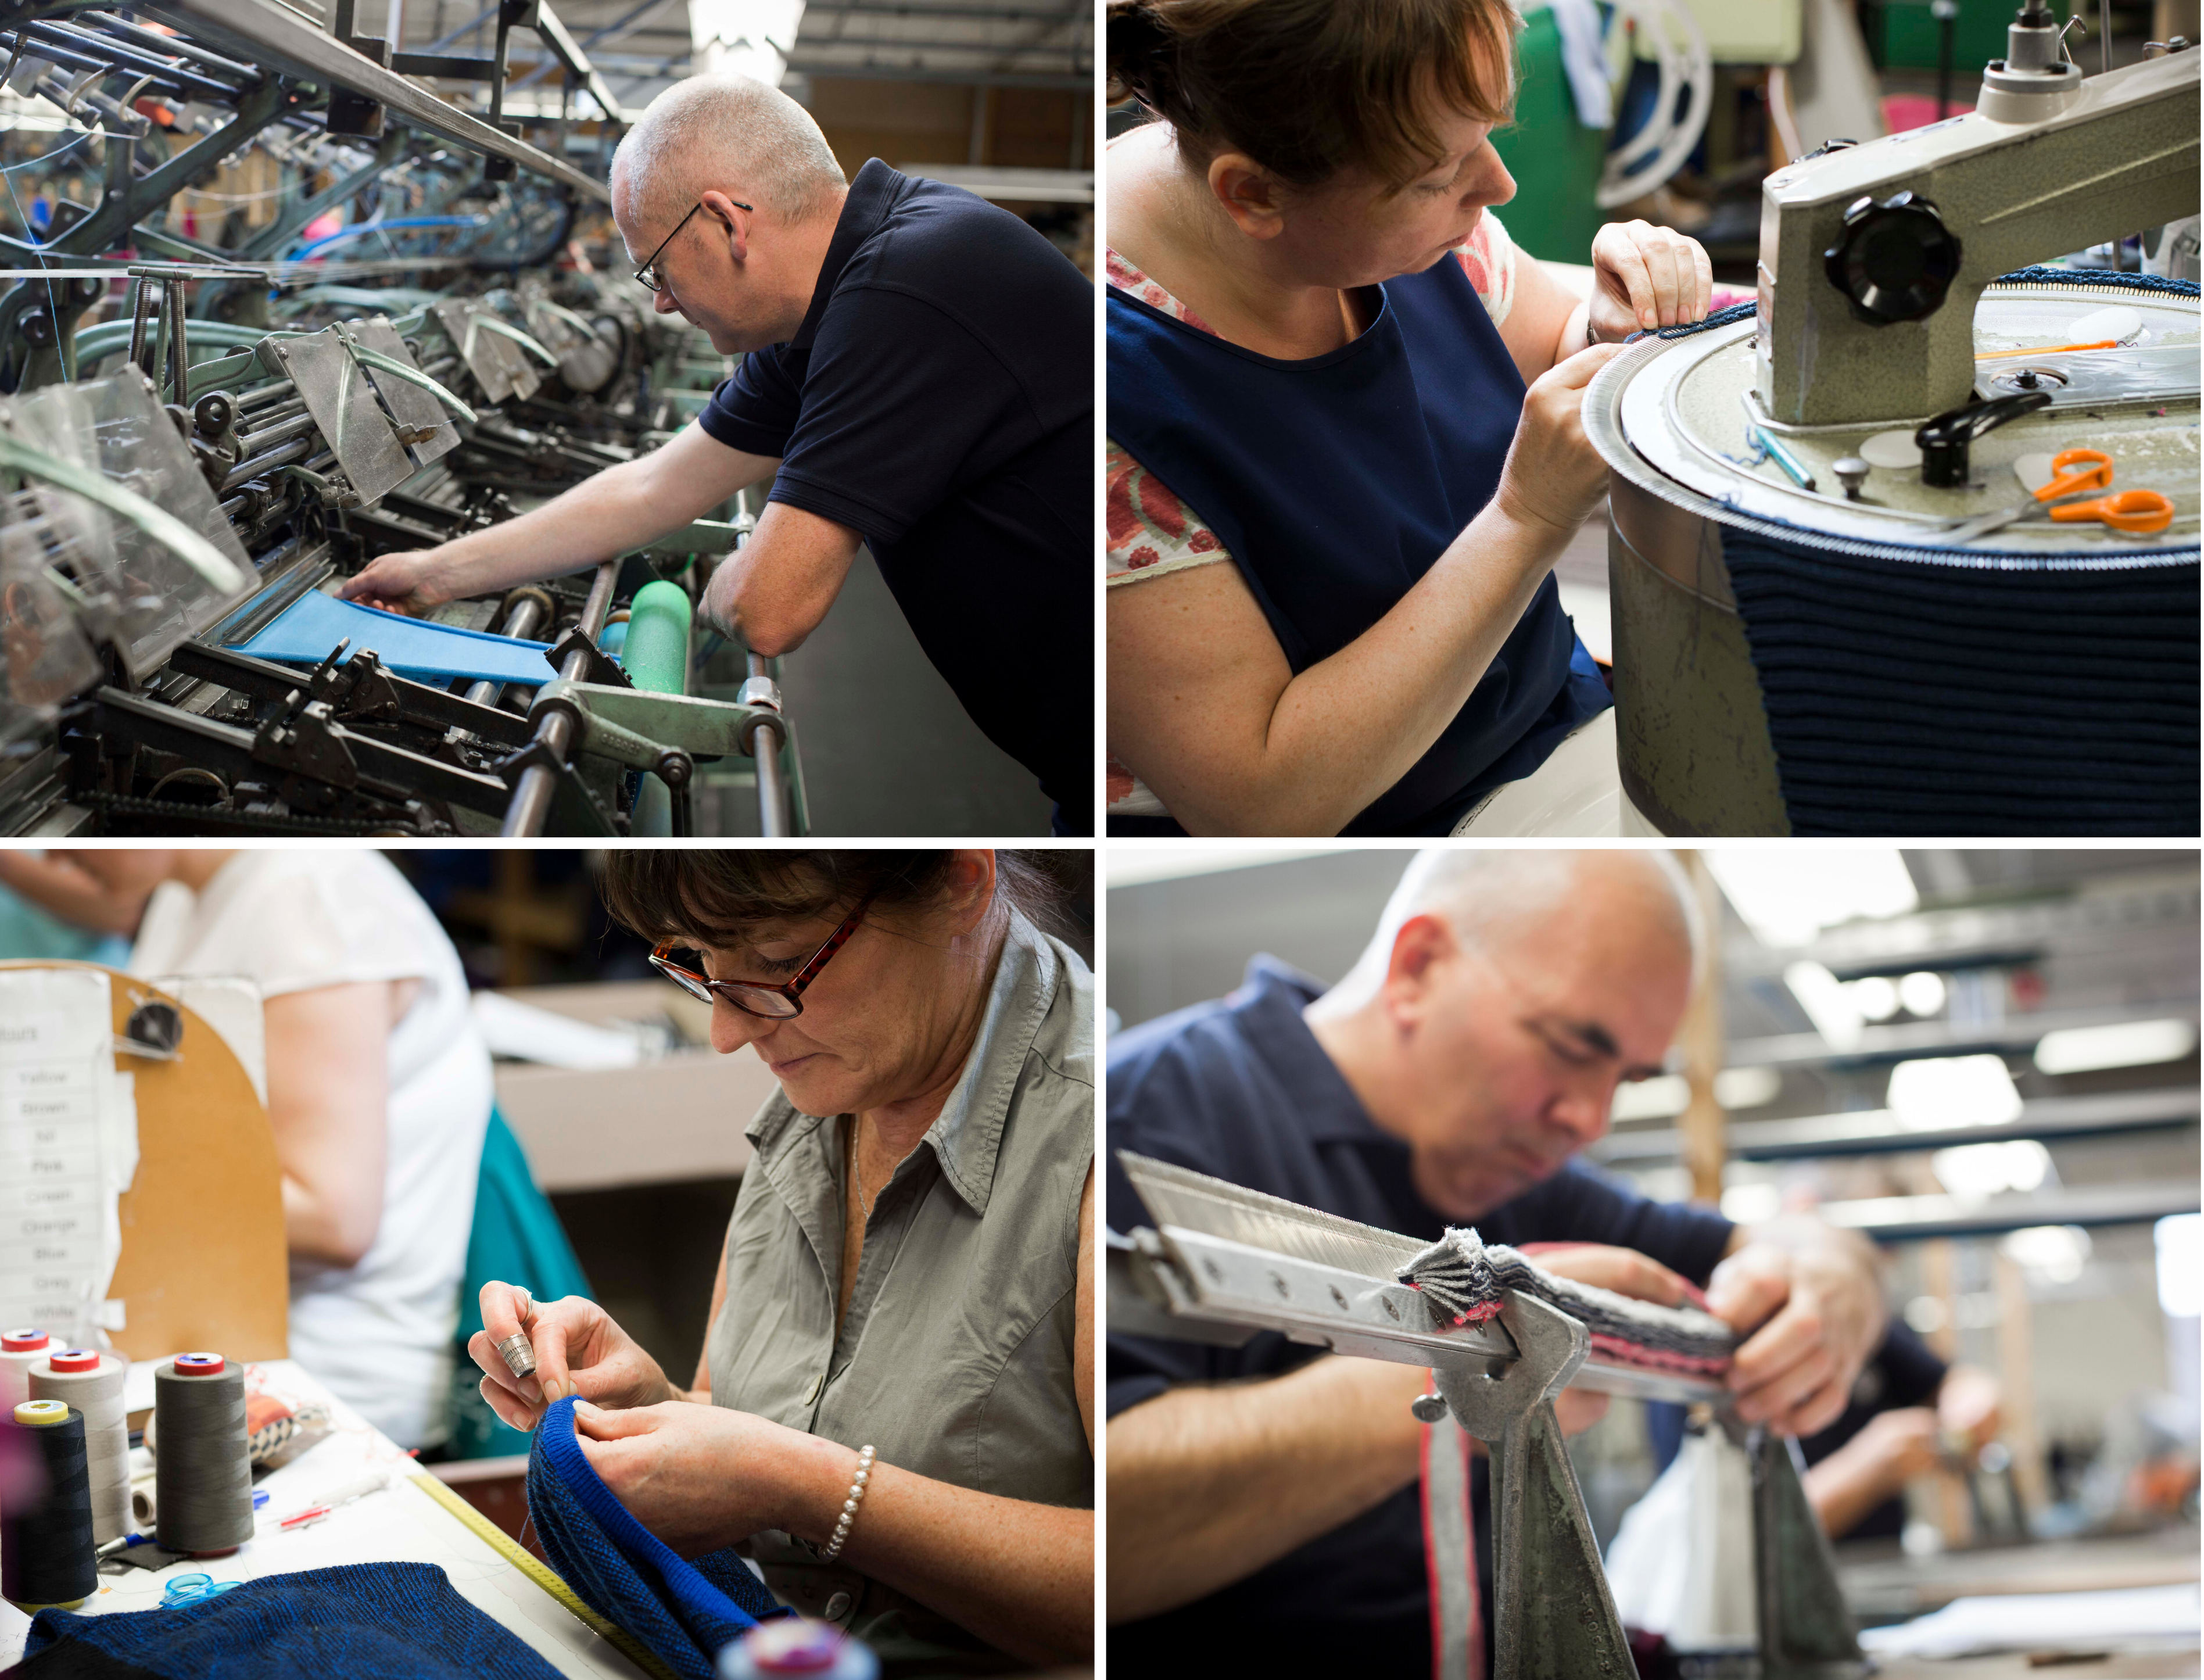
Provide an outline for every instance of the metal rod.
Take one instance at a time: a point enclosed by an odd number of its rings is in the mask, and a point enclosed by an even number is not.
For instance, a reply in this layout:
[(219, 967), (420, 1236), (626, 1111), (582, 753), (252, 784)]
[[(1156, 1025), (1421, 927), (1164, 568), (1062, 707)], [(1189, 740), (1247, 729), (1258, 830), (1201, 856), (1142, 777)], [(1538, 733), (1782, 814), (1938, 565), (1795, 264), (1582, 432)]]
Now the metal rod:
[[(557, 773), (538, 763), (523, 770), (501, 830), (504, 839), (538, 837), (548, 815), (557, 784)], [(594, 643), (600, 638), (610, 608), (619, 565), (617, 559), (601, 563), (583, 611), (579, 628)], [(535, 739), (562, 763), (572, 739), (572, 717), (565, 710), (554, 710), (537, 727)], [(563, 680), (579, 680), (587, 667), (587, 655), (578, 651), (568, 656), (559, 673)]]
[(276, 467), (302, 460), (311, 452), (311, 445), (306, 439), (299, 438), (242, 461), (225, 476), (219, 488), (219, 493), (226, 495)]
[[(779, 757), (784, 732), (775, 725), (761, 722), (753, 733), (752, 740), (759, 806), (761, 837), (784, 838), (792, 833), (788, 789)], [(767, 660), (753, 651), (747, 655), (746, 672), (750, 677), (768, 677)]]
[[(517, 639), (528, 639), (544, 612), (540, 598), (530, 594), (512, 605), (498, 633)], [(470, 686), (464, 697), (472, 703), (495, 707), (504, 692), (505, 684), (486, 680)]]
[(170, 320), (172, 376), (175, 403), (187, 409), (190, 407), (190, 375), (186, 326), (186, 301), (182, 281), (172, 280), (163, 282)]
[(238, 412), (243, 413), (293, 397), (298, 394), (295, 381), (286, 379), (270, 383), (241, 395), (235, 400)]
[(134, 283), (133, 297), (133, 323), (128, 356), (131, 362), (150, 374), (152, 369), (147, 359), (147, 331), (153, 296), (153, 282), (140, 277)]

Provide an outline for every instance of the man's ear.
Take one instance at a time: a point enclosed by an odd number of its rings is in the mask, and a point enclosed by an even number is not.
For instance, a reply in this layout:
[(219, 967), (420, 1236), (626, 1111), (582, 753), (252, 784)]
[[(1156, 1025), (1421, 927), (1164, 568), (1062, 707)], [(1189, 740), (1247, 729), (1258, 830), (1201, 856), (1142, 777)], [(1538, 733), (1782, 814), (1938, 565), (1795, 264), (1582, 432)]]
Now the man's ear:
[(1395, 934), (1381, 994), (1389, 1014), (1402, 1026), (1413, 1025), (1420, 1019), (1432, 986), (1434, 966), (1455, 949), (1452, 932), (1441, 918), (1426, 913), (1409, 917)]
[(1283, 229), (1283, 182), (1246, 154), (1223, 151), (1212, 159), (1206, 173), (1210, 191), (1242, 233), (1253, 239), (1268, 240), (1276, 237)]
[(732, 254), (738, 262), (746, 260), (749, 233), (753, 214), (726, 193), (710, 189), (700, 195), (701, 213), (717, 224), (721, 236), (726, 239)]

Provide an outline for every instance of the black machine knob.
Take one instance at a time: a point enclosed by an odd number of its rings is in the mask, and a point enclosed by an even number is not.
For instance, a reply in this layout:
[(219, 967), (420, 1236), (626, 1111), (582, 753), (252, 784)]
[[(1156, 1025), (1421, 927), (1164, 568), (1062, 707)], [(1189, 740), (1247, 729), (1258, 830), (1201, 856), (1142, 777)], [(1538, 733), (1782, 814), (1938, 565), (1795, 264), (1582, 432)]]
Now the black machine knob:
[(1940, 307), (1961, 264), (1961, 241), (1945, 226), (1934, 204), (1905, 190), (1878, 204), (1863, 195), (1846, 210), (1844, 234), (1824, 254), (1825, 270), (1832, 284), (1847, 295), (1853, 317), (1874, 326), (1924, 318)]

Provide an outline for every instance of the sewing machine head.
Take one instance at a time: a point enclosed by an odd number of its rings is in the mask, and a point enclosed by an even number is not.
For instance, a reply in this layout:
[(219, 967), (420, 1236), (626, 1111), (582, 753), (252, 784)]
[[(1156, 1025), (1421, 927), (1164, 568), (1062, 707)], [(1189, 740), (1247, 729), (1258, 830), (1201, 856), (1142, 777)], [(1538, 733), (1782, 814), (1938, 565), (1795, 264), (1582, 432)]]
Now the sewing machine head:
[(1968, 402), (1975, 385), (1974, 306), (1989, 281), (2023, 267), (2198, 212), (2199, 52), (2180, 50), (2086, 80), (2060, 50), (2059, 28), (2041, 0), (2029, 0), (2009, 30), (2008, 56), (1988, 65), (1975, 112), (1863, 144), (1836, 143), (1770, 175), (1764, 183), (1758, 277), (1757, 401), (1768, 418), (1784, 426), (1916, 421)]

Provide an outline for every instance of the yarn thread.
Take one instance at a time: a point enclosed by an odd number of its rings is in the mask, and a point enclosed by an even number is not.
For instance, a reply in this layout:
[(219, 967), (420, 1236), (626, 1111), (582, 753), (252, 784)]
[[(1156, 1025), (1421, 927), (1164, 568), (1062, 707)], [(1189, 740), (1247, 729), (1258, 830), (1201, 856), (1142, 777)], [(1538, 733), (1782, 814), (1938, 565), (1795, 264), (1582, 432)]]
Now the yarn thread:
[[(59, 1400), (83, 1413), (95, 1539), (99, 1545), (119, 1538), (131, 1530), (128, 1428), (122, 1399), (127, 1365), (115, 1356), (91, 1350), (62, 1350), (33, 1368), (28, 1379), (31, 1398)], [(92, 1361), (89, 1369), (56, 1368), (80, 1363)]]
[(0, 1455), (35, 1466), (44, 1491), (11, 1499), (0, 1512), (0, 1594), (27, 1612), (54, 1605), (74, 1608), (97, 1588), (97, 1564), (83, 1414), (56, 1401), (25, 1401), (0, 1426)]
[(252, 1536), (253, 1526), (243, 1367), (208, 1355), (183, 1355), (156, 1370), (156, 1400), (157, 1541), (164, 1549), (202, 1556), (228, 1552)]

